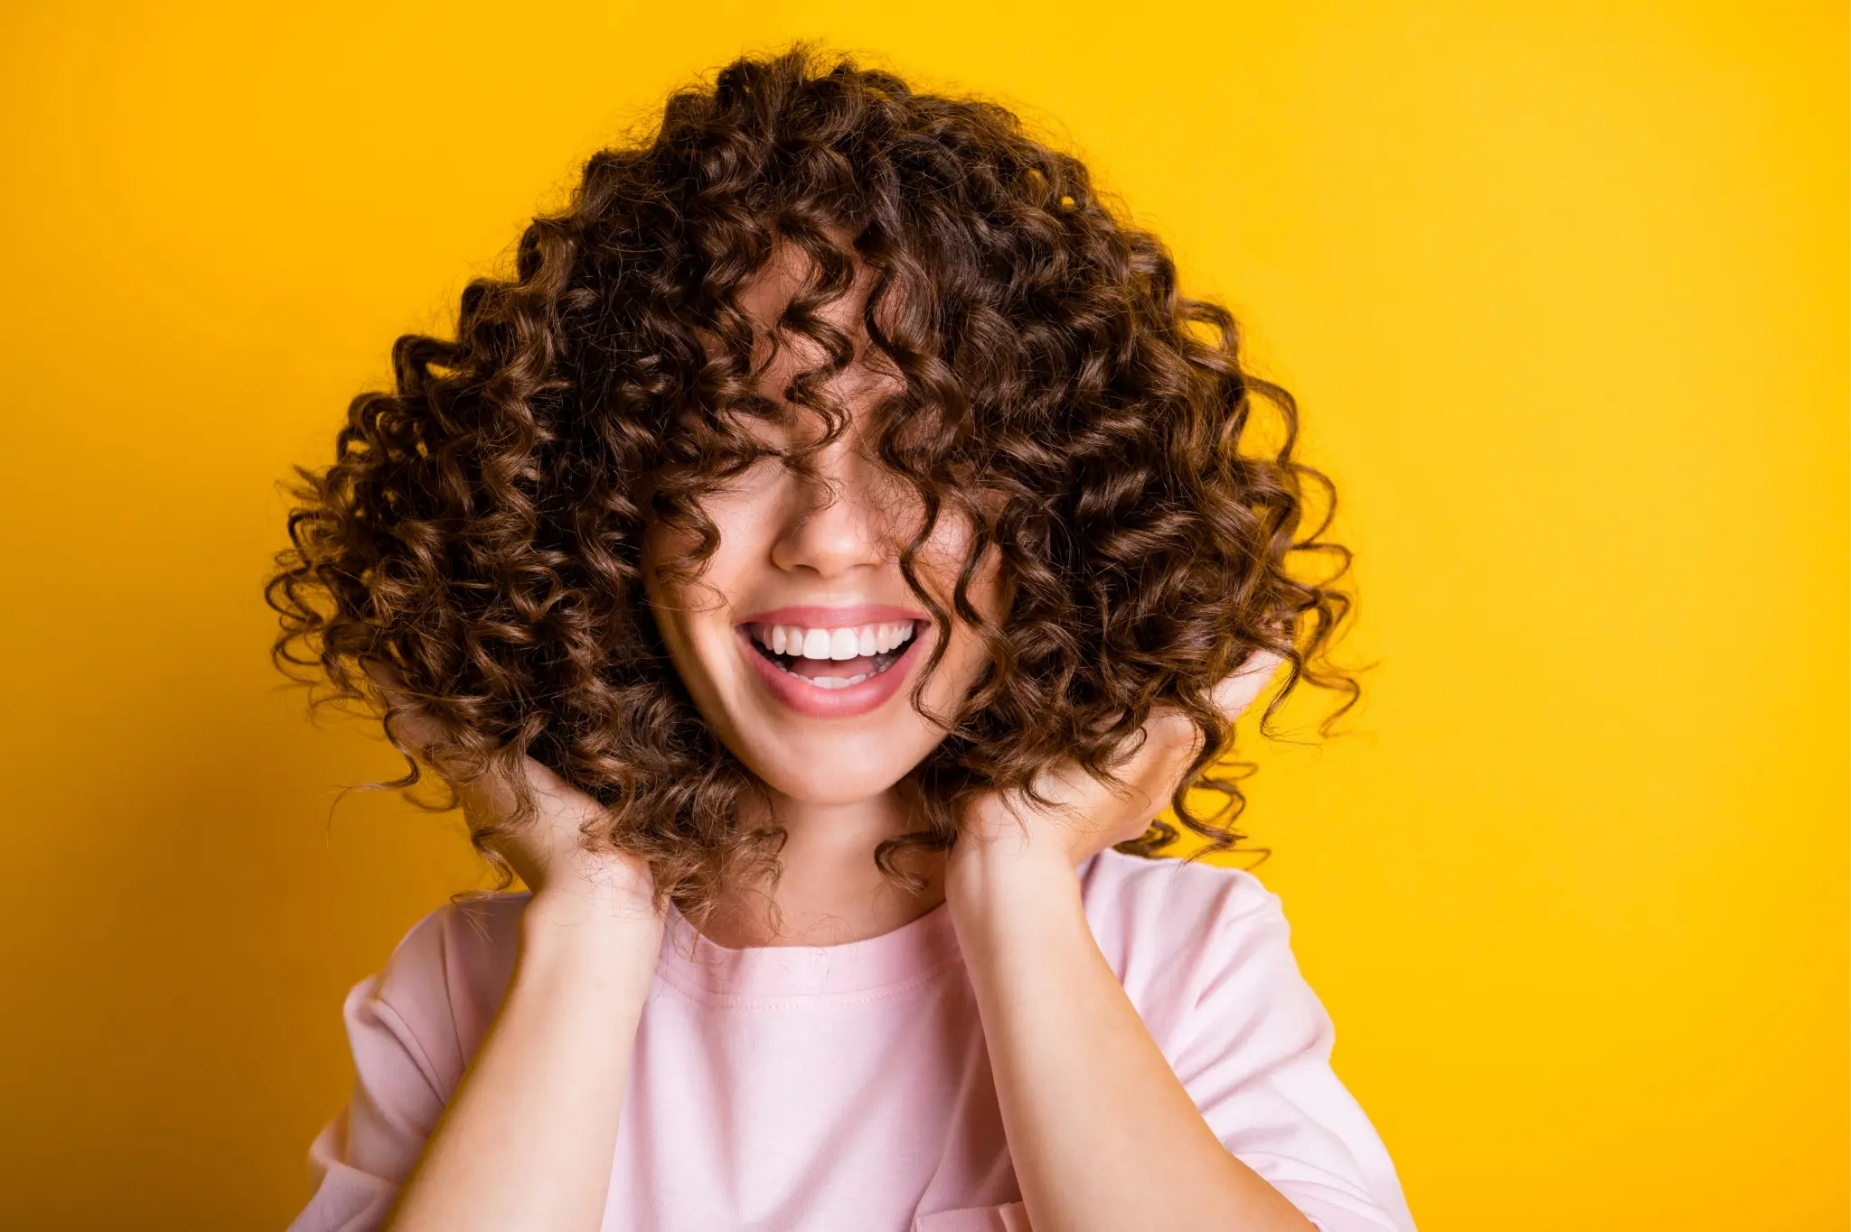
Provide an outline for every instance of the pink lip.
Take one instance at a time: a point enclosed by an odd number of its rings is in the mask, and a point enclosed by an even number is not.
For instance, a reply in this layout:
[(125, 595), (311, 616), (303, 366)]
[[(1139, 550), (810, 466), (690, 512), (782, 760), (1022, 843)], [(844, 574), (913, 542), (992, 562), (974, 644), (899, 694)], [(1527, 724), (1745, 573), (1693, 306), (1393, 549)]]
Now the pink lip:
[[(846, 718), (866, 714), (886, 703), (902, 686), (919, 660), (918, 650), (933, 630), (930, 621), (900, 608), (881, 605), (864, 605), (840, 608), (801, 606), (781, 608), (758, 613), (735, 629), (742, 651), (760, 680), (777, 700), (799, 713), (821, 718)], [(750, 626), (762, 624), (789, 624), (812, 628), (835, 628), (911, 620), (917, 624), (915, 634), (898, 659), (886, 670), (850, 687), (823, 690), (774, 665), (751, 643)]]

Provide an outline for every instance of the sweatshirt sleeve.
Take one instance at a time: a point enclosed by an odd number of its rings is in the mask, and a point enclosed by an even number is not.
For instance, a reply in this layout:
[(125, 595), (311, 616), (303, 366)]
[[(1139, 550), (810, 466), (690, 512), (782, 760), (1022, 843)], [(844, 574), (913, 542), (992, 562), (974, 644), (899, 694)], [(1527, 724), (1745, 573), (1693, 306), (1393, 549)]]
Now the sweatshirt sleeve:
[(356, 1077), (348, 1106), (323, 1129), (310, 1147), (309, 1162), (315, 1186), (311, 1200), (291, 1226), (290, 1232), (371, 1232), (384, 1224), (402, 1183), (416, 1163), (461, 1074), (462, 1063), (448, 985), (452, 960), (447, 906), (418, 923), (400, 944), (383, 972), (359, 982), (344, 1001), (344, 1016)]
[(1230, 1151), (1281, 1191), (1323, 1232), (1413, 1232), (1413, 1224), (1393, 1164), (1376, 1130), (1330, 1066), (1334, 1030), (1328, 1014), (1301, 974), (1289, 943), (1289, 928), (1277, 897), (1249, 874), (1229, 869), (1212, 900), (1199, 963), (1191, 980), (1172, 1064), (1214, 1133)]

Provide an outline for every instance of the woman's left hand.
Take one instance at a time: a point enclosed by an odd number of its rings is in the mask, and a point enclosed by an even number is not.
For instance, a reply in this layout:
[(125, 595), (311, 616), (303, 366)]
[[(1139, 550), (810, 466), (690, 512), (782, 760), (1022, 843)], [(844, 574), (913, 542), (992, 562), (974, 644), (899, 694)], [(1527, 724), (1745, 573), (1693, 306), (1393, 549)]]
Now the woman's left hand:
[[(1140, 837), (1168, 803), (1182, 775), (1201, 748), (1201, 733), (1177, 710), (1166, 706), (1154, 713), (1144, 729), (1146, 739), (1135, 755), (1115, 769), (1124, 785), (1117, 793), (1074, 762), (1064, 762), (1042, 773), (1035, 788), (1058, 807), (1051, 809), (1036, 805), (1020, 793), (988, 793), (970, 805), (965, 814), (965, 826), (950, 856), (953, 865), (982, 856), (1003, 855), (1060, 858), (1069, 869), (1105, 848)], [(1215, 689), (1215, 699), (1230, 724), (1257, 698), (1284, 659), (1273, 652), (1255, 652), (1244, 665)]]
[[(946, 870), (946, 902), (979, 1012), (997, 1103), (1027, 1218), (1040, 1227), (1107, 1229), (1142, 1227), (1313, 1229), (1291, 1203), (1223, 1145), (1151, 1033), (1094, 931), (1077, 865), (1109, 845), (1137, 838), (1168, 801), (1200, 748), (1201, 735), (1173, 709), (1152, 715), (1139, 751), (1113, 769), (1125, 786), (1116, 792), (1069, 760), (1038, 778), (1033, 786), (1054, 801), (1053, 809), (987, 792), (966, 812)], [(1256, 699), (1280, 663), (1278, 656), (1257, 653), (1213, 692), (1229, 722)], [(1148, 1163), (1154, 1149), (1173, 1167), (1156, 1176)]]

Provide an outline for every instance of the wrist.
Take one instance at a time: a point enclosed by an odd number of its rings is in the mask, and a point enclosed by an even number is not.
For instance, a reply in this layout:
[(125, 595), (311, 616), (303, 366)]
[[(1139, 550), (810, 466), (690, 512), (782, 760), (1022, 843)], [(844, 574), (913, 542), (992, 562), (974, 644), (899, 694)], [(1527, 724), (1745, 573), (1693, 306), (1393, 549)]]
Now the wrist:
[(534, 892), (526, 916), (557, 926), (619, 928), (626, 922), (644, 923), (653, 920), (659, 928), (662, 919), (654, 904), (654, 881), (649, 867), (633, 857), (592, 853), (577, 848), (540, 871), (542, 876), (521, 875)]
[(1079, 903), (1080, 889), (1077, 872), (1063, 851), (1005, 840), (1001, 843), (980, 843), (961, 835), (947, 865), (945, 889), (953, 914), (968, 917), (1005, 917), (1022, 912), (1040, 914), (1047, 909)]
[(641, 967), (652, 973), (661, 943), (665, 921), (647, 902), (620, 896), (593, 896), (555, 891), (539, 891), (531, 898), (522, 916), (520, 951), (523, 964), (547, 966), (592, 964), (599, 968), (624, 969)]

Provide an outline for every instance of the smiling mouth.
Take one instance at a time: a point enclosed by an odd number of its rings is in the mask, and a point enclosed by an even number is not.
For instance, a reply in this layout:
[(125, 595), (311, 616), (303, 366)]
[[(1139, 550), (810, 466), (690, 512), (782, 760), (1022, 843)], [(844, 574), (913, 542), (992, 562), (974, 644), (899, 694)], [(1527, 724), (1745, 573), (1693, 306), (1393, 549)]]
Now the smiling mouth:
[(917, 630), (917, 621), (901, 621), (852, 629), (808, 630), (791, 626), (749, 625), (746, 630), (755, 651), (782, 670), (818, 688), (829, 690), (849, 688), (888, 671), (912, 646)]

